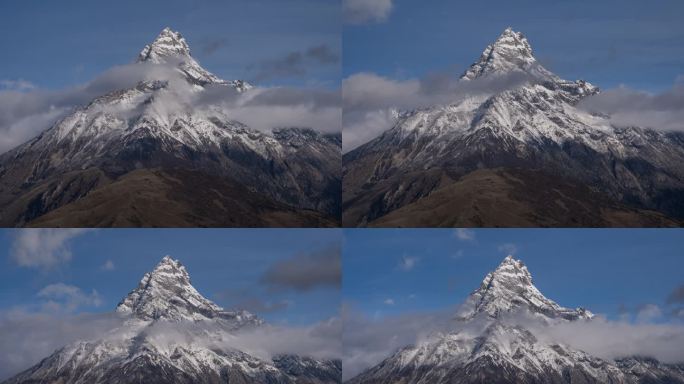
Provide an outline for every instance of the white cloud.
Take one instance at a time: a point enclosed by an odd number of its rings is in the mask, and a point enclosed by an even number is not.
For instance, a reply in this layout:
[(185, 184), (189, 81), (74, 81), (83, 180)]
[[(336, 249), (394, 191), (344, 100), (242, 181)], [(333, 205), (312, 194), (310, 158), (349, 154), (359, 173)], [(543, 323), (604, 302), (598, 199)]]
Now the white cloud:
[(344, 132), (342, 137), (343, 143), (343, 151), (347, 152), (373, 139), (383, 132), (393, 127), (397, 120), (396, 112), (391, 109), (380, 109), (360, 112), (353, 118), (349, 117), (353, 114), (343, 110)]
[[(105, 338), (110, 342), (119, 343), (131, 337), (125, 325), (126, 318), (114, 313), (95, 314), (33, 313), (16, 310), (9, 312), (0, 312), (0, 354), (0, 381), (30, 367), (51, 354), (57, 349), (76, 341)], [(338, 316), (314, 324), (303, 326), (280, 326), (266, 325), (254, 329), (250, 328), (219, 337), (213, 332), (205, 332), (213, 325), (184, 322), (175, 323), (163, 322), (155, 322), (145, 329), (144, 334), (156, 344), (170, 348), (172, 344), (187, 343), (189, 333), (197, 336), (192, 343), (214, 349), (232, 350), (237, 349), (265, 360), (269, 360), (279, 354), (293, 354), (320, 359), (340, 359), (342, 351), (342, 324)]]
[(81, 314), (77, 315), (46, 313), (31, 313), (16, 309), (9, 311), (0, 311), (0, 366), (0, 382), (32, 366), (51, 354), (57, 349), (77, 340), (87, 340), (99, 337), (121, 324), (122, 320), (114, 314)]
[(395, 304), (395, 301), (393, 299), (389, 298), (383, 301), (385, 302), (382, 302), (386, 305), (390, 305), (390, 306)]
[[(684, 326), (680, 324), (631, 323), (620, 321), (610, 321), (600, 316), (588, 321), (561, 322), (550, 325), (533, 314), (525, 313), (511, 313), (505, 322), (515, 325), (519, 325), (529, 330), (541, 342), (549, 345), (561, 343), (601, 358), (609, 360), (631, 356), (650, 356), (668, 364), (684, 361)], [(355, 310), (347, 303), (343, 307), (343, 320), (345, 327), (343, 349), (343, 380), (349, 380), (364, 370), (379, 363), (401, 348), (422, 343), (446, 333), (458, 332), (475, 336), (480, 335), (489, 324), (489, 320), (484, 317), (472, 322), (465, 323), (454, 321), (455, 308), (442, 311), (422, 312), (372, 318)]]
[(658, 324), (648, 323), (634, 324), (625, 322), (611, 321), (599, 317), (587, 322), (574, 322), (545, 327), (532, 328), (535, 335), (543, 339), (567, 344), (575, 348), (605, 359), (613, 359), (631, 356), (649, 356), (666, 363), (678, 363), (684, 360), (684, 351), (681, 347), (684, 343), (684, 327), (680, 324)]
[(102, 298), (94, 288), (91, 293), (87, 294), (78, 287), (62, 283), (55, 284), (51, 284), (45, 287), (38, 292), (37, 296), (42, 299), (46, 300), (43, 304), (43, 309), (52, 312), (72, 312), (81, 307), (99, 307), (102, 303)]
[(343, 152), (348, 152), (376, 137), (393, 126), (396, 122), (400, 111), (407, 111), (430, 106), (456, 104), (468, 97), (493, 94), (525, 84), (540, 81), (531, 75), (515, 72), (506, 75), (485, 77), (465, 82), (459, 81), (454, 72), (453, 70), (443, 73), (435, 73), (420, 79), (396, 80), (370, 73), (356, 73), (344, 79), (342, 83), (343, 112), (342, 119), (344, 133), (343, 138)]
[(393, 7), (393, 0), (343, 0), (343, 17), (345, 22), (351, 24), (360, 24), (372, 22), (381, 22), (386, 20), (391, 12)]
[(464, 228), (459, 228), (454, 231), (454, 236), (460, 240), (465, 241), (471, 241), (475, 239), (475, 233), (473, 230)]
[(515, 244), (511, 243), (504, 243), (506, 244), (502, 244), (497, 247), (498, 251), (501, 252), (505, 253), (508, 255), (515, 255), (517, 252), (517, 247)]
[(403, 256), (399, 264), (399, 268), (405, 271), (409, 271), (413, 269), (415, 267), (419, 260), (418, 258), (414, 257)]
[(654, 304), (645, 304), (638, 309), (636, 316), (636, 321), (639, 323), (645, 323), (653, 321), (659, 318), (663, 315), (662, 311), (658, 305)]
[(87, 229), (20, 229), (15, 232), (12, 248), (11, 257), (19, 266), (28, 267), (50, 268), (62, 263), (68, 262), (72, 256), (68, 241), (91, 230)]
[(671, 88), (659, 93), (651, 93), (636, 90), (623, 86), (613, 89), (604, 90), (600, 93), (583, 99), (578, 106), (588, 111), (607, 115), (613, 125), (624, 127), (631, 127), (635, 126), (665, 131), (684, 131), (684, 79), (679, 76)]
[[(339, 133), (341, 129), (341, 119), (342, 111), (339, 90), (324, 90), (307, 88), (267, 87), (256, 87), (240, 95), (231, 88), (223, 86), (208, 86), (200, 93), (192, 91), (192, 87), (172, 64), (160, 64), (140, 63), (111, 68), (88, 83), (70, 88), (56, 91), (29, 88), (24, 84), (24, 91), (0, 88), (0, 154), (25, 142), (48, 128), (76, 107), (90, 102), (95, 98), (115, 90), (132, 88), (141, 80), (167, 80), (174, 91), (157, 94), (152, 107), (163, 116), (181, 109), (189, 109), (199, 113), (206, 112), (218, 107), (230, 117), (258, 130), (268, 132), (275, 128), (288, 127), (311, 128), (324, 133)], [(130, 119), (131, 109), (119, 110), (110, 107), (105, 111), (126, 119)]]
[(6, 80), (0, 80), (0, 88), (10, 90), (23, 91), (32, 90), (37, 87), (32, 83), (23, 79), (11, 80), (4, 79)]
[(110, 271), (115, 269), (115, 266), (112, 260), (108, 260), (99, 268), (102, 270), (106, 271)]
[(346, 302), (342, 308), (344, 329), (343, 340), (343, 381), (350, 379), (365, 369), (377, 364), (400, 348), (414, 344), (433, 333), (449, 329), (453, 321), (453, 310), (399, 315), (395, 316), (375, 316), (371, 317), (356, 310)]

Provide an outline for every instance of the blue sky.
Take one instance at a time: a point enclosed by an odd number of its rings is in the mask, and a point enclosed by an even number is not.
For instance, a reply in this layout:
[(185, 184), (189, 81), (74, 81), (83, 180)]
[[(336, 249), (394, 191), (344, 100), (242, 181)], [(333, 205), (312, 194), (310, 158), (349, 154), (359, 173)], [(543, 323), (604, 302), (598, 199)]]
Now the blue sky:
[[(532, 274), (535, 285), (549, 298), (566, 307), (582, 306), (613, 319), (619, 318), (624, 309), (634, 313), (647, 304), (659, 305), (665, 314), (669, 308), (666, 300), (670, 293), (684, 283), (684, 231), (661, 229), (588, 229), (485, 229), (468, 232), (473, 239), (459, 239), (454, 230), (448, 229), (415, 230), (369, 229), (363, 230), (345, 230), (343, 254), (343, 299), (370, 317), (404, 314), (453, 308), (465, 300), (468, 294), (477, 288), (486, 274), (495, 269), (504, 257), (511, 252), (525, 263)], [(394, 304), (385, 303), (389, 298)]]
[(457, 2), (446, 0), (435, 0), (428, 3), (409, 0), (394, 0), (392, 10), (385, 21), (355, 25), (345, 25), (343, 35), (344, 64), (343, 73), (345, 77), (358, 72), (371, 72), (397, 79), (421, 77), (430, 72), (449, 70), (458, 76), (479, 57), (484, 48), (508, 26), (525, 33), (541, 63), (562, 77), (572, 80), (583, 78), (605, 89), (622, 84), (639, 89), (655, 91), (671, 87), (676, 77), (684, 74), (684, 50), (680, 49), (684, 37), (684, 2), (673, 0), (642, 1), (638, 0), (584, 0), (564, 1), (556, 0), (484, 1)]
[[(286, 2), (278, 0), (204, 0), (188, 2), (179, 0), (111, 1), (70, 0), (66, 1), (16, 1), (0, 2), (0, 49), (3, 53), (3, 59), (0, 63), (0, 80), (26, 80), (41, 88), (54, 89), (84, 83), (110, 67), (132, 62), (143, 47), (154, 39), (163, 28), (168, 26), (182, 33), (190, 45), (194, 56), (207, 69), (226, 79), (249, 79), (255, 75), (253, 68), (261, 63), (280, 59), (293, 52), (304, 51), (315, 46), (326, 45), (334, 52), (339, 53), (341, 24), (339, 0), (294, 0)], [(306, 76), (294, 76), (270, 80), (260, 84), (313, 85), (339, 86), (339, 65), (313, 65), (306, 68)]]
[[(206, 297), (227, 308), (242, 300), (251, 300), (274, 304), (289, 301), (287, 308), (256, 313), (271, 323), (310, 324), (338, 315), (340, 300), (340, 289), (333, 286), (315, 286), (307, 290), (272, 290), (260, 281), (268, 268), (279, 262), (325, 249), (341, 242), (341, 231), (321, 229), (284, 230), (250, 229), (223, 230), (219, 229), (139, 229), (135, 230), (109, 229), (75, 234), (71, 236), (50, 236), (48, 231), (39, 232), (38, 241), (20, 242), (21, 230), (1, 230), (0, 235), (0, 312), (21, 308), (26, 311), (41, 311), (44, 301), (37, 293), (47, 285), (60, 283), (77, 287), (89, 298), (95, 289), (102, 302), (97, 306), (86, 301), (72, 313), (112, 311), (120, 300), (136, 287), (145, 272), (152, 270), (162, 257), (167, 254), (181, 261), (189, 272), (194, 286)], [(113, 269), (102, 268), (111, 260)]]

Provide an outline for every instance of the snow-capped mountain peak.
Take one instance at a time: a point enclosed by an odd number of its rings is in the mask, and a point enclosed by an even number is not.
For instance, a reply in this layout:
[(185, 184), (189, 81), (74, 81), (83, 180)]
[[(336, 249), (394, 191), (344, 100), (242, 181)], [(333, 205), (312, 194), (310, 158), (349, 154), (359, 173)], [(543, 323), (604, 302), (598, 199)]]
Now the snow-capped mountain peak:
[(192, 57), (190, 48), (184, 37), (178, 32), (166, 27), (160, 33), (154, 41), (144, 47), (138, 56), (137, 63), (171, 64), (177, 67), (191, 83), (202, 86), (209, 84), (215, 84), (228, 85), (236, 88), (239, 92), (252, 88), (250, 84), (242, 80), (226, 81), (206, 70)]
[(562, 307), (542, 294), (533, 283), (531, 275), (524, 263), (509, 254), (494, 271), (487, 274), (478, 289), (473, 292), (459, 311), (458, 317), (462, 319), (471, 319), (480, 314), (485, 314), (490, 317), (496, 318), (504, 314), (520, 310), (527, 310), (532, 313), (551, 319), (562, 319), (571, 320), (592, 318), (593, 314), (584, 308), (570, 309)]
[(183, 265), (169, 256), (165, 256), (153, 270), (143, 276), (137, 288), (130, 292), (118, 305), (116, 311), (123, 314), (128, 314), (143, 320), (188, 321), (200, 321), (212, 319), (222, 319), (236, 322), (236, 326), (250, 323), (258, 325), (261, 321), (256, 316), (246, 311), (232, 312), (225, 311), (220, 307), (200, 294), (191, 283), (189, 274)]
[(166, 27), (160, 33), (156, 39), (150, 44), (146, 45), (140, 53), (138, 58), (138, 62), (146, 62), (161, 63), (166, 62), (166, 59), (170, 57), (185, 56), (190, 57), (190, 48), (186, 41), (180, 33)]
[[(470, 80), (483, 76), (496, 74), (499, 75), (515, 71), (521, 71), (528, 72), (535, 69), (539, 65), (533, 54), (530, 44), (522, 33), (514, 31), (509, 27), (497, 38), (495, 42), (487, 46), (480, 57), (465, 73), (461, 79)], [(546, 74), (546, 70), (542, 68), (540, 70)]]
[[(622, 384), (651, 383), (684, 383), (684, 372), (679, 365), (662, 364), (654, 360), (647, 366), (636, 358), (608, 361), (545, 337), (539, 327), (553, 322), (546, 321), (549, 317), (562, 321), (590, 319), (592, 314), (582, 309), (574, 310), (565, 309), (542, 296), (532, 283), (531, 274), (520, 260), (507, 256), (495, 270), (486, 276), (480, 288), (473, 293), (466, 304), (474, 315), (464, 319), (465, 328), (458, 327), (450, 332), (434, 334), (430, 337), (421, 339), (414, 345), (404, 347), (383, 361), (350, 380), (348, 384), (403, 383), (483, 383), (487, 382), (506, 383), (616, 383)], [(540, 324), (527, 318), (522, 323), (515, 317), (498, 316), (503, 310), (507, 312), (516, 307), (526, 306), (530, 311), (539, 315)], [(488, 314), (492, 317), (472, 319), (475, 314), (493, 309), (498, 312)]]
[[(1, 383), (8, 384), (48, 383), (98, 384), (111, 383), (239, 383), (247, 384), (266, 383), (292, 384), (297, 383), (314, 383), (327, 384), (338, 383), (341, 375), (341, 363), (336, 360), (317, 360), (311, 357), (286, 354), (278, 354), (269, 358), (254, 356), (238, 347), (234, 342), (240, 337), (238, 332), (245, 326), (259, 326), (263, 322), (247, 311), (227, 312), (203, 297), (191, 286), (188, 272), (180, 262), (166, 255), (151, 272), (145, 274), (138, 287), (119, 304), (116, 312), (133, 317), (100, 338), (76, 341), (61, 348), (32, 367)], [(179, 321), (195, 321), (191, 325)]]

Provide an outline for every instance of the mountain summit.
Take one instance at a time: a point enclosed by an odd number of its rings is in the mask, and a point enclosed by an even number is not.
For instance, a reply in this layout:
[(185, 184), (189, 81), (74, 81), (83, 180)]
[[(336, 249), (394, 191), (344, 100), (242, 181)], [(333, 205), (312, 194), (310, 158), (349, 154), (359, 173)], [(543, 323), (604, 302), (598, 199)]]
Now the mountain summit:
[(342, 364), (337, 360), (322, 360), (291, 354), (280, 354), (268, 359), (256, 357), (238, 349), (236, 341), (243, 331), (254, 330), (267, 326), (254, 315), (245, 311), (227, 312), (199, 294), (191, 284), (189, 274), (180, 262), (167, 256), (150, 272), (145, 274), (138, 287), (125, 297), (115, 310), (125, 321), (120, 327), (104, 334), (100, 339), (78, 341), (63, 347), (31, 368), (2, 383), (5, 384), (54, 383), (93, 384), (135, 384), (139, 383), (158, 384), (176, 383), (183, 384), (202, 384), (225, 383), (256, 384), (266, 383), (283, 384), (331, 384), (340, 382)]
[(479, 91), (457, 96), (453, 101), (400, 112), (393, 126), (374, 139), (343, 155), (343, 222), (345, 226), (453, 227), (490, 226), (516, 227), (525, 226), (678, 226), (684, 218), (684, 206), (678, 203), (684, 196), (684, 135), (680, 132), (665, 132), (635, 127), (614, 127), (609, 117), (590, 113), (580, 106), (600, 90), (585, 80), (565, 80), (543, 67), (533, 56), (531, 46), (525, 36), (508, 28), (490, 45), (454, 86)]
[(261, 131), (248, 126), (236, 118), (242, 111), (232, 103), (237, 98), (250, 98), (259, 92), (244, 80), (223, 80), (205, 69), (190, 55), (189, 45), (180, 33), (166, 27), (153, 42), (144, 48), (129, 72), (136, 74), (125, 86), (95, 98), (88, 104), (75, 109), (32, 140), (0, 156), (0, 224), (7, 226), (23, 226), (29, 223), (44, 227), (145, 226), (179, 227), (188, 226), (332, 226), (340, 219), (340, 187), (341, 134), (325, 134), (306, 127), (275, 128), (271, 131)]
[(480, 77), (495, 74), (502, 74), (509, 73), (516, 70), (525, 72), (529, 71), (538, 64), (532, 53), (532, 48), (522, 33), (514, 31), (509, 27), (497, 38), (495, 42), (487, 46), (480, 57), (480, 59), (475, 63), (462, 75), (461, 79), (470, 80)]
[(257, 325), (262, 322), (254, 315), (246, 311), (228, 312), (204, 297), (192, 286), (189, 275), (183, 265), (169, 256), (165, 256), (152, 272), (146, 273), (140, 282), (138, 287), (126, 296), (117, 306), (116, 311), (123, 314), (130, 315), (143, 320), (188, 321), (201, 321), (213, 319), (221, 319), (234, 322), (236, 327), (243, 326), (249, 324)]
[(179, 69), (191, 83), (203, 86), (210, 84), (220, 84), (230, 86), (241, 92), (254, 88), (247, 82), (242, 80), (226, 81), (216, 76), (202, 67), (191, 55), (189, 46), (181, 34), (168, 28), (163, 29), (157, 38), (150, 44), (145, 46), (138, 56), (137, 63), (169, 64), (176, 65)]
[(138, 62), (143, 62), (164, 63), (168, 58), (175, 57), (190, 57), (190, 48), (186, 41), (181, 34), (166, 27), (161, 32), (158, 36), (152, 43), (145, 46), (138, 56)]
[[(487, 274), (481, 286), (468, 298), (463, 306), (466, 314), (476, 312), (484, 316), (462, 316), (454, 323), (452, 332), (441, 333), (401, 349), (380, 363), (347, 382), (352, 384), (407, 383), (456, 384), (498, 383), (505, 384), (572, 383), (595, 384), (611, 383), (620, 384), (649, 384), (684, 383), (684, 370), (681, 365), (661, 363), (653, 359), (632, 357), (615, 360), (606, 360), (543, 337), (543, 328), (552, 324), (591, 321), (593, 314), (583, 309), (569, 310), (544, 297), (533, 285), (529, 271), (521, 261), (509, 256), (493, 271)], [(518, 316), (501, 316), (507, 314)]]
[(459, 313), (459, 318), (467, 320), (472, 319), (479, 314), (485, 314), (494, 318), (506, 313), (524, 310), (549, 318), (562, 318), (567, 320), (592, 319), (593, 313), (581, 308), (573, 310), (562, 307), (542, 294), (532, 282), (532, 276), (522, 261), (516, 259), (509, 255), (502, 262), (494, 271), (486, 275), (479, 288), (471, 294)]

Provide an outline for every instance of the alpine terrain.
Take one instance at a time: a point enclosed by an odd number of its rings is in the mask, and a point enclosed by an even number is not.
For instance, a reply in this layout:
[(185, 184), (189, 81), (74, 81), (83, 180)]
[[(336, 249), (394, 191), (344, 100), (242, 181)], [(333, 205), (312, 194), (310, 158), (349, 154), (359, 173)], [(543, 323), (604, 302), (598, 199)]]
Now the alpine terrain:
[[(132, 87), (105, 94), (74, 110), (32, 140), (0, 156), (0, 226), (58, 226), (81, 227), (120, 226), (338, 226), (341, 214), (341, 134), (322, 134), (307, 127), (281, 127), (269, 132), (256, 131), (231, 117), (231, 112), (219, 102), (211, 102), (211, 95), (247, 96), (256, 89), (242, 80), (226, 81), (203, 69), (191, 55), (189, 46), (181, 34), (166, 27), (152, 43), (144, 47), (133, 66), (146, 71), (146, 77)], [(193, 100), (209, 99), (198, 107)]]
[(188, 273), (181, 263), (166, 255), (151, 273), (146, 273), (137, 287), (120, 302), (116, 310), (125, 320), (122, 326), (105, 334), (99, 340), (79, 341), (63, 347), (31, 368), (3, 383), (61, 383), (66, 384), (153, 383), (234, 383), (239, 384), (260, 383), (308, 383), (312, 384), (337, 383), (341, 382), (341, 362), (336, 360), (321, 360), (295, 355), (278, 355), (269, 360), (255, 357), (230, 346), (236, 332), (265, 326), (263, 321), (247, 311), (226, 311), (204, 297), (191, 285)]
[[(625, 384), (630, 383), (684, 383), (684, 364), (663, 364), (652, 358), (626, 356), (616, 360), (605, 360), (568, 346), (546, 340), (536, 333), (541, 327), (570, 322), (591, 322), (594, 315), (584, 308), (571, 309), (562, 307), (546, 297), (533, 285), (530, 273), (522, 262), (508, 255), (494, 272), (487, 274), (479, 288), (469, 296), (456, 315), (461, 330), (435, 334), (427, 340), (401, 349), (380, 363), (347, 382), (351, 384), (428, 383), (432, 384), (499, 383), (576, 383), (580, 384), (603, 383)], [(527, 316), (526, 321), (519, 321), (522, 314)], [(525, 324), (536, 324), (526, 328)]]
[(680, 226), (684, 217), (684, 134), (637, 127), (620, 127), (612, 125), (608, 116), (588, 112), (580, 106), (582, 101), (599, 92), (598, 88), (583, 80), (566, 81), (546, 69), (534, 58), (531, 46), (523, 35), (508, 28), (457, 81), (464, 88), (477, 82), (511, 84), (503, 90), (472, 92), (467, 96), (454, 97), (454, 103), (398, 112), (394, 126), (369, 142), (343, 155), (343, 222), (345, 226), (532, 226)]

